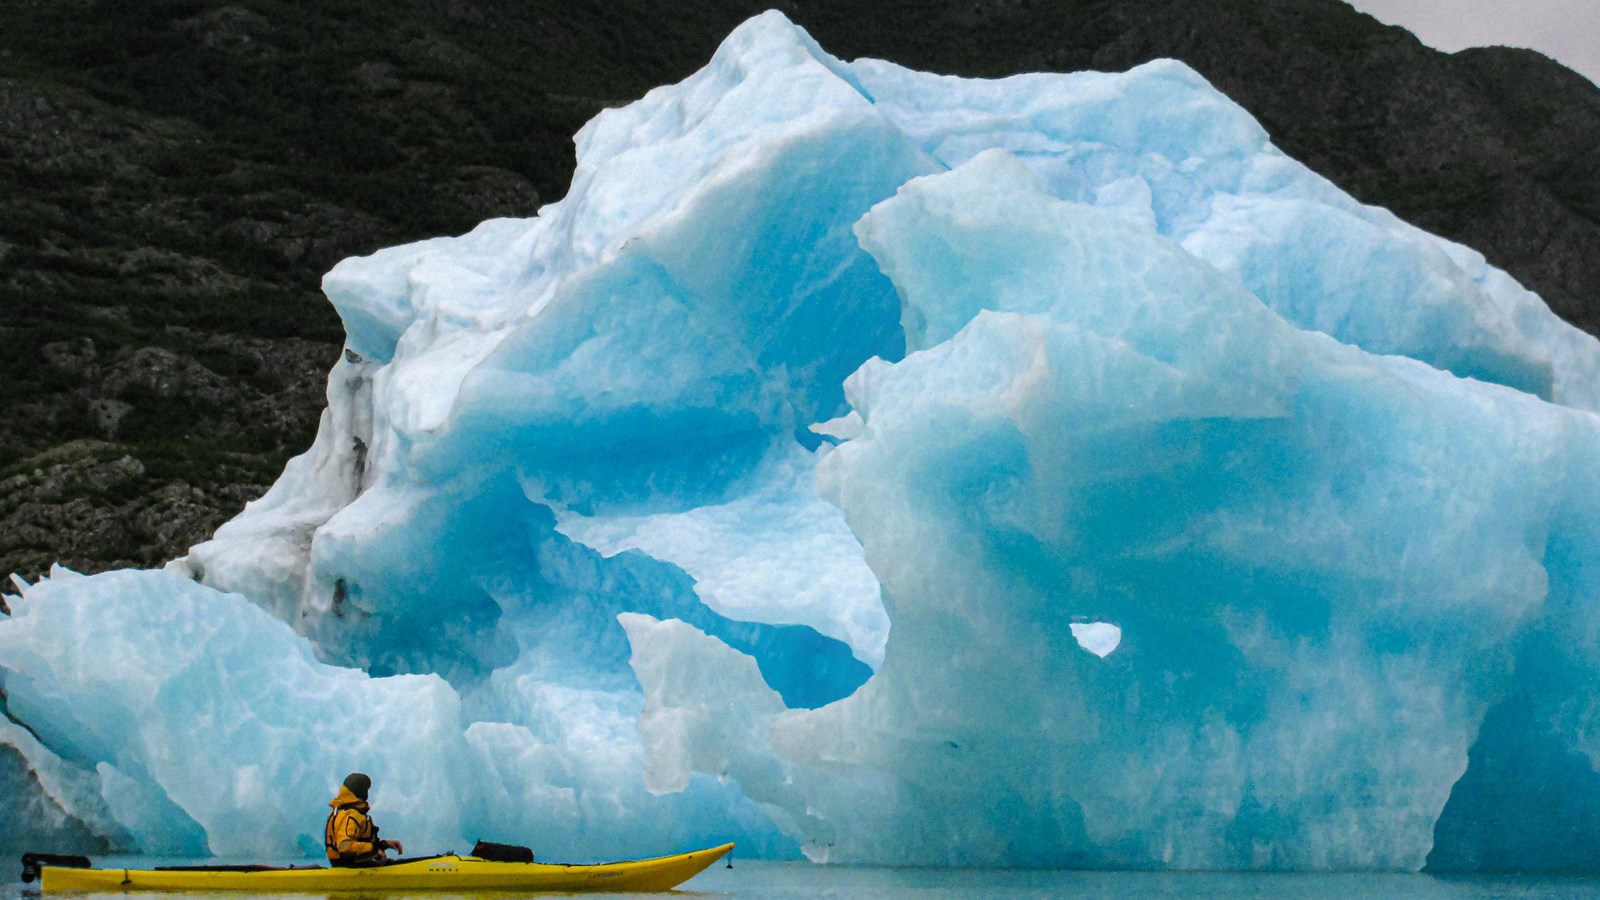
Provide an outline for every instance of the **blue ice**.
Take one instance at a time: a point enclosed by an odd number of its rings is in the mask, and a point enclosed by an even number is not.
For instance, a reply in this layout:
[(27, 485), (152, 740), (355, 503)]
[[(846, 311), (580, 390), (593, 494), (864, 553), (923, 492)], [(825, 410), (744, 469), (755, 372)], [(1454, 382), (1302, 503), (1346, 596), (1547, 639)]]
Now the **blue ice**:
[[(371, 772), (380, 821), (411, 848), (446, 850), (479, 837), (533, 844), (545, 858), (626, 857), (735, 838), (750, 854), (881, 864), (1309, 869), (1593, 867), (1582, 823), (1600, 820), (1597, 578), (1600, 571), (1600, 347), (1477, 254), (1361, 204), (1273, 147), (1261, 125), (1184, 65), (1162, 60), (1122, 73), (1032, 74), (985, 82), (831, 57), (778, 12), (738, 27), (703, 70), (585, 125), (570, 193), (537, 214), (340, 262), (323, 283), (348, 332), (316, 441), (260, 500), (165, 570), (52, 575), (19, 591), (0, 627), (0, 785), (37, 821), (6, 836), (149, 854), (316, 855), (325, 801), (347, 770)], [(1555, 780), (1566, 802), (1554, 811), (1536, 787)]]

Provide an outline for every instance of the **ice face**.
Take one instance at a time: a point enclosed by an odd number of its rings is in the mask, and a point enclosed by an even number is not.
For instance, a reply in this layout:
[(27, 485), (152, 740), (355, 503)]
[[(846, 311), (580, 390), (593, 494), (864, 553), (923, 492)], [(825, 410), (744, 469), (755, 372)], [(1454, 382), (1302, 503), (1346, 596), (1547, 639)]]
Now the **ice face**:
[[(349, 334), (316, 441), (260, 500), (165, 572), (65, 573), (23, 588), (0, 625), (0, 783), (27, 824), (3, 826), (0, 840), (157, 853), (317, 856), (327, 799), (348, 770), (373, 774), (378, 820), (412, 850), (445, 850), (479, 837), (534, 845), (543, 858), (629, 857), (735, 838), (745, 853), (886, 864), (1162, 866), (1220, 868), (1555, 867), (1596, 862), (1575, 836), (1600, 816), (1595, 548), (1600, 546), (1600, 348), (1479, 256), (1357, 203), (1272, 147), (1260, 125), (1181, 64), (980, 82), (832, 58), (780, 15), (768, 12), (735, 30), (705, 69), (584, 127), (571, 191), (539, 214), (341, 262), (323, 283)], [(1556, 814), (1539, 790), (1553, 778), (1563, 785)]]
[(468, 748), (460, 733), (458, 699), (437, 675), (404, 675), (381, 679), (317, 662), (308, 643), (241, 596), (224, 594), (169, 573), (123, 571), (85, 579), (62, 571), (26, 592), (22, 609), (8, 622), (0, 664), (5, 668), (8, 709), (37, 737), (18, 748), (38, 772), (64, 767), (82, 783), (55, 797), (113, 845), (176, 854), (316, 851), (305, 839), (301, 813), (331, 799), (329, 776), (307, 777), (309, 771), (355, 770), (370, 761), (390, 814), (438, 841), (459, 830), (459, 812), (439, 788), (461, 770)]
[[(1488, 705), (1512, 671), (1507, 637), (1536, 617), (1550, 590), (1543, 560), (1552, 535), (1589, 525), (1561, 513), (1567, 473), (1596, 449), (1595, 419), (1507, 388), (1465, 380), (1406, 358), (1375, 355), (1289, 325), (1232, 280), (1166, 239), (1030, 186), (1007, 155), (981, 155), (952, 172), (912, 182), (862, 220), (863, 241), (898, 278), (905, 302), (927, 325), (929, 349), (859, 371), (847, 387), (864, 429), (820, 464), (819, 480), (862, 542), (893, 622), (884, 665), (862, 692), (829, 707), (775, 718), (771, 744), (817, 827), (810, 843), (835, 858), (947, 859), (954, 862), (1205, 867), (1416, 868), (1426, 860), (1437, 821)], [(860, 827), (854, 786), (832, 777), (841, 766), (875, 773), (896, 815)], [(1119, 625), (1121, 645), (1102, 659), (1070, 639), (1075, 618)], [(961, 291), (922, 276), (937, 264), (976, 276)], [(952, 308), (982, 310), (947, 337)]]

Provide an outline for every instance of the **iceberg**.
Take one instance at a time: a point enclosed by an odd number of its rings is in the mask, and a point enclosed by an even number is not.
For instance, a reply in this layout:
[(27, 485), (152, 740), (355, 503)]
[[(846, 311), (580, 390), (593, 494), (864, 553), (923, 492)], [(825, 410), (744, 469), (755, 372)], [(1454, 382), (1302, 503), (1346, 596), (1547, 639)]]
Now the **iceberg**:
[(444, 850), (481, 838), (532, 844), (544, 858), (614, 859), (736, 839), (746, 855), (866, 864), (1241, 869), (1600, 868), (1580, 825), (1600, 820), (1600, 346), (1479, 255), (1357, 202), (1274, 147), (1259, 123), (1181, 63), (975, 81), (832, 57), (779, 12), (740, 25), (703, 70), (585, 125), (569, 195), (537, 214), (343, 261), (323, 281), (348, 334), (315, 442), (258, 501), (166, 569), (21, 581), (0, 628), (0, 782), (9, 798), (0, 844), (200, 856), (318, 856), (325, 801), (348, 770), (372, 773), (376, 818), (414, 850)]

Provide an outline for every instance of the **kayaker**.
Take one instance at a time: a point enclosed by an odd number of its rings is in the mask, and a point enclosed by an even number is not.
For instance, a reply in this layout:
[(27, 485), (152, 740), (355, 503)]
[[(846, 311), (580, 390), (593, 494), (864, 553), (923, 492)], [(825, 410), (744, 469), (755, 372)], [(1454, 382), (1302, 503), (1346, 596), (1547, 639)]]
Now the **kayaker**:
[(332, 866), (372, 866), (384, 864), (387, 860), (386, 850), (392, 849), (397, 853), (404, 853), (401, 841), (378, 838), (378, 828), (368, 814), (370, 808), (367, 801), (371, 785), (370, 777), (361, 773), (351, 773), (344, 781), (338, 793), (329, 803), (332, 808), (325, 827), (325, 845), (327, 858)]

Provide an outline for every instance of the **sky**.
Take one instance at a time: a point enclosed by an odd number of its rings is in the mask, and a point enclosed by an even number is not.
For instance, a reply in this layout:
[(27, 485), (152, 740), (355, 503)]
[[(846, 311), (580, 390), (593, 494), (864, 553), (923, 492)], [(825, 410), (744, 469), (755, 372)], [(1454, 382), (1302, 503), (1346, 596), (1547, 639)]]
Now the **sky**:
[(1497, 44), (1533, 48), (1600, 84), (1600, 0), (1348, 0), (1352, 6), (1386, 23), (1404, 26), (1430, 47), (1452, 52), (1466, 47)]

